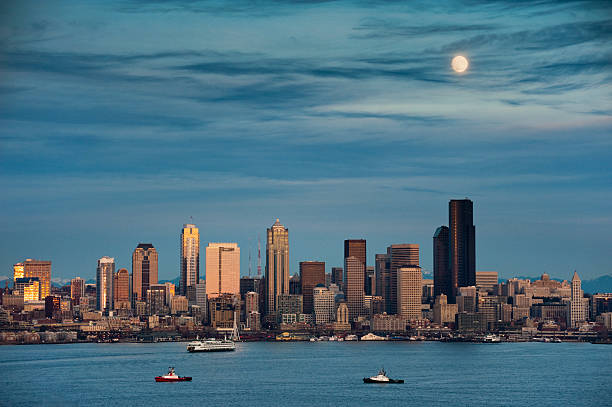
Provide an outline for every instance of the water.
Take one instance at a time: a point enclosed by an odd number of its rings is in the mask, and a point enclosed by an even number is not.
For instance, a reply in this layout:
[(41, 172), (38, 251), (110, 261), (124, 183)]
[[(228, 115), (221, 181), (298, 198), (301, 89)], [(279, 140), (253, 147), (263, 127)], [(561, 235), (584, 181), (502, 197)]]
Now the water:
[[(49, 405), (120, 406), (244, 406), (350, 406), (372, 405), (381, 406), (407, 405), (424, 406), (438, 405), (471, 406), (484, 405), (517, 406), (533, 405), (544, 406), (574, 405), (587, 406), (612, 406), (612, 346), (583, 343), (510, 343), (492, 344), (413, 342), (375, 342), (267, 343), (239, 343), (237, 352), (188, 354), (184, 343), (134, 344), (91, 344), (0, 346), (1, 390), (0, 405), (15, 406)], [(405, 379), (405, 384), (388, 385), (362, 384), (362, 377), (375, 375), (383, 364), (390, 377)], [(177, 374), (194, 377), (192, 382), (174, 383), (155, 383), (154, 376), (166, 373), (168, 366), (176, 366)]]

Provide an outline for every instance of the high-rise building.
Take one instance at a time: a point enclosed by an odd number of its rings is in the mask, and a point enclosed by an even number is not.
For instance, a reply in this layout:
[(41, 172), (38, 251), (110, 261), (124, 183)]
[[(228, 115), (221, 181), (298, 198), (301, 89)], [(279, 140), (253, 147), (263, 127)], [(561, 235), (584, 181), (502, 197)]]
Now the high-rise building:
[(13, 266), (14, 277), (14, 281), (15, 281), (19, 278), (24, 278), (24, 264), (22, 263), (18, 263)]
[(114, 274), (113, 281), (114, 309), (131, 309), (130, 292), (130, 276), (128, 270), (124, 268), (121, 268)]
[(348, 239), (344, 241), (344, 258), (352, 257), (356, 257), (359, 261), (363, 263), (364, 267), (364, 273), (367, 262), (366, 259), (367, 254), (366, 247), (366, 239)]
[(40, 282), (38, 277), (23, 277), (21, 278), (16, 278), (14, 281), (14, 294), (23, 297), (23, 302), (35, 301), (39, 301), (40, 295)]
[(342, 291), (343, 281), (343, 268), (341, 267), (332, 267), (331, 272), (331, 283), (336, 284)]
[(375, 267), (373, 266), (366, 266), (366, 269), (364, 285), (365, 295), (367, 296), (371, 296), (375, 295), (376, 289)]
[[(23, 278), (36, 277), (39, 279), (39, 300), (44, 300), (51, 292), (51, 261), (42, 261), (30, 259), (26, 259), (23, 263), (19, 263), (14, 266), (14, 273), (20, 274), (21, 269), (20, 265), (23, 265)], [(19, 266), (16, 270), (15, 266)]]
[(488, 291), (493, 291), (498, 284), (498, 272), (494, 271), (476, 271), (476, 287), (483, 290)]
[(387, 254), (389, 258), (389, 313), (394, 314), (399, 313), (398, 308), (398, 268), (405, 266), (419, 266), (419, 244), (393, 244), (387, 248)]
[(569, 324), (571, 327), (575, 327), (581, 322), (586, 321), (587, 317), (588, 302), (585, 301), (581, 287), (581, 281), (576, 271), (575, 271), (572, 278), (571, 283), (571, 294), (569, 318)]
[(231, 294), (240, 295), (240, 249), (236, 243), (209, 243), (206, 249), (206, 292), (209, 299), (217, 297), (223, 294)]
[(405, 266), (399, 266), (397, 270), (397, 314), (398, 314), (410, 320), (417, 320), (422, 319), (421, 314), (422, 282), (422, 273), (421, 268), (417, 265), (407, 265)]
[(332, 322), (334, 318), (335, 308), (335, 293), (324, 286), (318, 285), (313, 290), (313, 305), (315, 317), (315, 324), (319, 325)]
[(382, 297), (385, 305), (384, 308), (385, 312), (390, 312), (390, 296), (389, 298), (390, 280), (389, 272), (390, 266), (390, 256), (387, 254), (376, 254), (375, 257), (376, 290), (376, 295)]
[(451, 280), (451, 285), (456, 295), (457, 287), (476, 286), (475, 232), (475, 227), (473, 221), (473, 202), (467, 198), (462, 200), (451, 200), (449, 203), (449, 264)]
[(187, 286), (192, 286), (198, 283), (199, 279), (199, 267), (200, 263), (199, 258), (199, 230), (194, 224), (184, 224), (181, 233), (180, 248), (181, 246), (180, 263), (180, 274), (179, 291), (181, 295), (187, 295)]
[(79, 305), (81, 297), (85, 295), (85, 280), (79, 277), (77, 277), (73, 279), (72, 278), (70, 287), (71, 291), (71, 300), (73, 305)]
[(283, 226), (277, 218), (272, 227), (267, 229), (266, 264), (265, 272), (266, 290), (266, 314), (274, 319), (278, 308), (277, 299), (278, 295), (289, 294), (289, 250), (288, 229)]
[(359, 257), (351, 256), (345, 258), (344, 267), (344, 291), (348, 309), (348, 314), (350, 321), (362, 315), (366, 315), (364, 302), (365, 300), (364, 288), (365, 270), (365, 266)]
[(314, 312), (313, 305), (313, 290), (318, 284), (325, 285), (325, 262), (313, 261), (305, 261), (299, 263), (300, 270), (301, 292), (303, 296), (303, 313), (307, 314), (311, 314)]
[(96, 274), (96, 294), (97, 298), (96, 305), (96, 310), (112, 310), (114, 297), (113, 292), (113, 278), (115, 270), (115, 263), (114, 258), (104, 256), (98, 260)]
[(455, 293), (452, 286), (449, 264), (449, 230), (447, 226), (441, 226), (436, 229), (433, 238), (433, 263), (434, 285), (434, 298), (444, 293), (445, 299), (450, 299), (451, 303), (454, 303)]
[(152, 244), (148, 243), (140, 243), (134, 251), (132, 258), (132, 302), (135, 303), (136, 301), (145, 302), (146, 300), (146, 293), (151, 284), (157, 284), (158, 280), (158, 253)]

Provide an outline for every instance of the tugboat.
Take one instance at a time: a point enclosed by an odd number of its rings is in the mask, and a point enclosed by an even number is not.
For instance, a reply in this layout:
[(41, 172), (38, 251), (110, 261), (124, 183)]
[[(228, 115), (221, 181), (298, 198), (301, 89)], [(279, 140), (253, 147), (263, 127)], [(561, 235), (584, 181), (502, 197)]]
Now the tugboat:
[(385, 384), (389, 383), (392, 384), (396, 383), (400, 384), (405, 382), (401, 379), (391, 379), (387, 377), (384, 368), (382, 368), (379, 372), (377, 376), (375, 376), (368, 378), (363, 378), (363, 382), (366, 383), (381, 383)]
[(159, 376), (155, 377), (155, 381), (158, 382), (173, 382), (188, 381), (192, 381), (192, 377), (178, 376), (175, 372), (174, 367), (169, 367), (169, 371), (166, 375), (162, 376)]

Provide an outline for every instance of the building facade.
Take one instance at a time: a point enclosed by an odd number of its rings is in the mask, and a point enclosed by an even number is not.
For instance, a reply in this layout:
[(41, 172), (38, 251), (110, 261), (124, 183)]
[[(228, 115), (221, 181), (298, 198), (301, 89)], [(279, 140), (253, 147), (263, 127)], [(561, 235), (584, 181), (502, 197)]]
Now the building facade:
[[(43, 300), (51, 294), (51, 261), (43, 261), (31, 259), (26, 259), (23, 263), (19, 263), (14, 266), (14, 275), (20, 274), (21, 267), (23, 267), (23, 278), (37, 277), (39, 280), (39, 300)], [(20, 266), (16, 268), (15, 266)]]
[(475, 227), (473, 221), (473, 202), (467, 198), (462, 200), (451, 200), (449, 203), (449, 264), (452, 289), (456, 293), (458, 287), (472, 286), (476, 285), (475, 231)]
[(454, 303), (455, 294), (452, 288), (449, 264), (449, 230), (447, 226), (441, 226), (436, 229), (433, 238), (433, 263), (434, 285), (434, 296), (436, 297), (443, 294)]
[(223, 294), (227, 294), (240, 295), (240, 249), (237, 243), (209, 243), (206, 249), (206, 292), (209, 299), (217, 297)]
[(307, 314), (311, 314), (314, 312), (313, 303), (313, 290), (318, 284), (325, 285), (325, 262), (313, 261), (305, 261), (299, 263), (300, 271), (301, 291), (303, 298), (303, 313)]
[(365, 295), (364, 290), (365, 270), (364, 263), (357, 257), (352, 256), (345, 258), (344, 269), (344, 289), (349, 320), (352, 321), (359, 316), (366, 315), (365, 308)]
[(265, 272), (266, 290), (265, 294), (266, 298), (266, 314), (274, 318), (278, 310), (277, 296), (289, 293), (289, 250), (288, 229), (283, 226), (277, 218), (272, 227), (267, 229), (266, 264)]
[(157, 284), (158, 280), (158, 253), (152, 244), (148, 243), (140, 243), (134, 251), (132, 257), (132, 302), (138, 301), (145, 302), (146, 300), (146, 292), (150, 287), (151, 284)]
[(96, 278), (96, 309), (101, 311), (113, 309), (113, 302), (114, 298), (113, 291), (113, 278), (115, 270), (115, 262), (114, 258), (104, 256), (97, 261)]
[(192, 286), (198, 283), (199, 279), (199, 274), (200, 260), (199, 258), (200, 248), (199, 229), (193, 224), (184, 224), (181, 232), (180, 243), (181, 252), (180, 255), (180, 274), (179, 291), (180, 295), (186, 295), (188, 286)]
[(395, 244), (387, 247), (387, 254), (389, 258), (389, 287), (388, 291), (389, 299), (389, 308), (388, 312), (391, 314), (395, 314), (399, 313), (397, 306), (398, 306), (398, 268), (405, 266), (419, 266), (419, 244)]
[(421, 267), (414, 265), (409, 266), (402, 266), (397, 269), (397, 288), (398, 292), (397, 297), (397, 314), (404, 317), (409, 320), (421, 320), (422, 277)]
[(114, 275), (113, 284), (114, 306), (115, 309), (131, 309), (130, 290), (130, 276), (128, 270), (124, 268), (120, 268)]

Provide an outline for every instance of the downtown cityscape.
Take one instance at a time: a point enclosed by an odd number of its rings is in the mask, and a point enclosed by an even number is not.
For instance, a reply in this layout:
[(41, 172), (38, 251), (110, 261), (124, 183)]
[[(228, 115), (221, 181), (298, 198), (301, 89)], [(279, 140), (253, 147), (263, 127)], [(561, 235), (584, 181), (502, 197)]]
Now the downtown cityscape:
[(394, 243), (368, 262), (365, 239), (345, 239), (344, 244), (344, 265), (331, 265), (307, 259), (299, 262), (299, 269), (291, 273), (289, 260), (290, 240), (289, 229), (278, 220), (267, 230), (264, 252), (258, 246), (256, 275), (249, 257), (249, 275), (240, 275), (240, 246), (235, 243), (209, 243), (201, 248), (199, 227), (185, 223), (181, 230), (177, 284), (158, 280), (158, 253), (153, 243), (139, 243), (132, 253), (131, 270), (116, 264), (112, 256), (102, 256), (97, 260), (95, 284), (75, 275), (68, 285), (58, 287), (51, 285), (52, 261), (29, 259), (15, 263), (13, 285), (2, 289), (0, 316), (2, 343), (45, 343), (87, 341), (101, 342), (128, 341), (132, 342), (186, 340), (201, 336), (224, 336), (237, 327), (246, 341), (359, 340), (527, 341), (611, 341), (608, 335), (612, 322), (612, 293), (583, 293), (578, 272), (574, 271), (561, 283), (544, 274), (537, 281), (515, 277), (501, 282), (496, 271), (477, 271), (476, 231), (473, 202), (467, 199), (449, 201), (448, 225), (439, 226), (433, 235), (433, 278), (426, 278), (420, 268), (420, 243)]
[(0, 406), (135, 406), (288, 406), (292, 407), (393, 406), (612, 406), (612, 210), (612, 2), (599, 0), (102, 0), (0, 1), (0, 323)]

